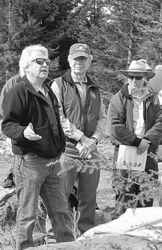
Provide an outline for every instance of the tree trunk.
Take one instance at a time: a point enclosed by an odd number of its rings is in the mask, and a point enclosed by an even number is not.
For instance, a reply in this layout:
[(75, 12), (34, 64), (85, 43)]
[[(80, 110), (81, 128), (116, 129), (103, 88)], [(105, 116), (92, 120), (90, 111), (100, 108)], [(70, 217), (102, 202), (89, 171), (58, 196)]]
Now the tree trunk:
[(162, 0), (160, 0), (160, 21), (162, 24)]
[(11, 4), (10, 0), (9, 0), (8, 9), (8, 42), (10, 40), (12, 31), (10, 30), (12, 29), (11, 24), (12, 23), (11, 20)]

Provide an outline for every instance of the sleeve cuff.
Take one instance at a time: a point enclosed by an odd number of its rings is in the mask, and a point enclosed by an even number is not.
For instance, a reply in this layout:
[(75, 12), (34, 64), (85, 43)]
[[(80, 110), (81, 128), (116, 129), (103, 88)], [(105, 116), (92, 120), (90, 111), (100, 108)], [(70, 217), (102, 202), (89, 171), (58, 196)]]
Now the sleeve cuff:
[(97, 146), (98, 142), (98, 139), (96, 137), (92, 136), (91, 138), (95, 140)]
[(104, 137), (102, 139), (102, 135), (101, 137), (99, 133), (95, 133), (90, 137), (93, 138), (97, 141), (97, 145)]
[(80, 141), (81, 137), (85, 134), (83, 132), (77, 129), (75, 132), (75, 137), (73, 138), (77, 141)]
[(137, 146), (138, 147), (142, 140), (141, 138), (136, 137), (136, 139), (134, 141), (132, 145), (135, 146)]

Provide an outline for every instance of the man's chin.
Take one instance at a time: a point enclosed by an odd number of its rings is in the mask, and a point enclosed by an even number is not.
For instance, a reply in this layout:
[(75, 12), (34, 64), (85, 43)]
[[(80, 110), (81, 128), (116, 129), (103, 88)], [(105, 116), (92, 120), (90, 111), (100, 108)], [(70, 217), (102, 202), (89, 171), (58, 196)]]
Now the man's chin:
[(46, 79), (48, 77), (48, 73), (41, 73), (39, 77), (42, 79)]
[(83, 70), (76, 70), (74, 73), (77, 75), (81, 75), (85, 73)]

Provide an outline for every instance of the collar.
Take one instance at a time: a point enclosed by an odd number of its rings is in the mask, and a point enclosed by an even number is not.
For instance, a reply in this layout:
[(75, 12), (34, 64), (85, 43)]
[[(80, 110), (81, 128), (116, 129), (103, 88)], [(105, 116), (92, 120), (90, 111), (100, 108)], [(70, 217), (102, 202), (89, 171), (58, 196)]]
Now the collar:
[(139, 100), (142, 101), (146, 99), (147, 99), (148, 94), (149, 96), (149, 91), (147, 87), (139, 88), (131, 88), (129, 84), (128, 87), (128, 91), (130, 95), (134, 98)]
[[(128, 88), (128, 84), (125, 84), (123, 88), (121, 89), (121, 93), (127, 98), (132, 99), (133, 97), (129, 92)], [(149, 87), (147, 87), (148, 92), (146, 93), (148, 93), (145, 98), (146, 101), (149, 97), (150, 98), (154, 97), (155, 94), (153, 89)]]
[[(43, 82), (42, 87), (44, 90), (46, 95), (49, 91), (49, 89)], [(33, 87), (37, 93), (40, 92), (41, 92), (40, 89), (36, 86)]]
[(71, 76), (72, 78), (76, 85), (77, 84), (87, 83), (87, 77), (85, 74), (83, 80), (78, 81), (80, 80), (78, 80), (76, 75), (72, 73), (74, 72), (71, 71)]
[[(39, 92), (39, 90), (34, 88), (25, 75), (22, 79), (24, 84), (29, 88), (27, 89), (30, 89), (33, 93), (33, 91), (37, 93)], [(51, 82), (52, 81), (48, 78), (44, 81), (43, 85), (43, 89), (44, 88), (46, 93), (48, 93), (50, 88)]]
[[(75, 83), (72, 78), (71, 73), (71, 69), (70, 69), (64, 73), (62, 77), (62, 79), (66, 82), (67, 82), (72, 85), (75, 85)], [(90, 79), (88, 75), (86, 75), (85, 78), (86, 82), (83, 83), (86, 83), (88, 85), (92, 85), (97, 87), (97, 85)]]
[(83, 84), (87, 84), (87, 77), (85, 76), (83, 80), (83, 81), (78, 82), (80, 81), (74, 81), (76, 85), (77, 84), (82, 85)]

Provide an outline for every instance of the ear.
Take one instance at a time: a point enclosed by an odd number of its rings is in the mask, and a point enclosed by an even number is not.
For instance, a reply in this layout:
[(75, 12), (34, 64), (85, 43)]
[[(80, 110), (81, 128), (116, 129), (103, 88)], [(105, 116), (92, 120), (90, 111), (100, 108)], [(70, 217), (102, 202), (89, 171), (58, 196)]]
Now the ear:
[(148, 82), (147, 74), (145, 74), (144, 77), (144, 81), (143, 86), (147, 86)]
[(26, 72), (27, 74), (29, 70), (28, 71), (28, 65), (24, 70), (26, 76)]
[(69, 54), (67, 59), (69, 64), (70, 67), (72, 59), (71, 58)]
[(24, 70), (25, 75), (27, 75), (29, 71), (29, 66), (31, 65), (29, 65), (25, 67)]
[(146, 72), (144, 76), (144, 77), (147, 82), (148, 80), (148, 76)]
[(71, 59), (69, 54), (67, 59), (69, 63)]

